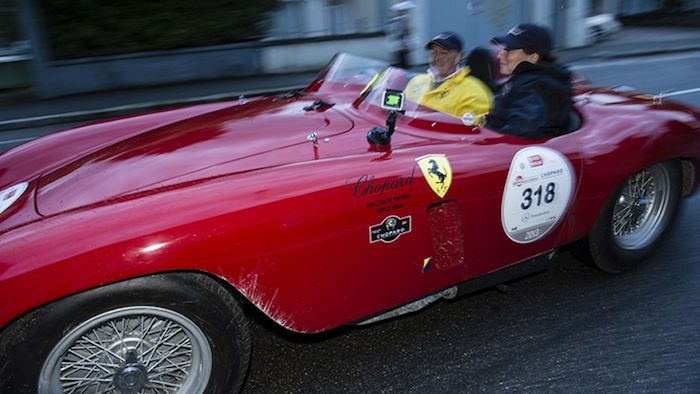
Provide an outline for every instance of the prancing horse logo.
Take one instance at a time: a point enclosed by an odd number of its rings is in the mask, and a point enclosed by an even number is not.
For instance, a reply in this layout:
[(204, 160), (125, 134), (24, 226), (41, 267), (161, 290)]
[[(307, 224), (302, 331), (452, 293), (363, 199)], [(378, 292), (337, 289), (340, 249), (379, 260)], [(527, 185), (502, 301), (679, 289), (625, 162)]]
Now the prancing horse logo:
[(439, 171), (438, 165), (436, 161), (432, 159), (428, 162), (431, 166), (428, 171), (429, 174), (434, 176), (438, 178), (439, 179), (437, 183), (442, 184), (443, 184), (446, 176), (447, 175)]
[(452, 170), (449, 162), (446, 156), (442, 154), (430, 154), (416, 159), (425, 179), (433, 191), (441, 198), (445, 196), (450, 187), (452, 178)]

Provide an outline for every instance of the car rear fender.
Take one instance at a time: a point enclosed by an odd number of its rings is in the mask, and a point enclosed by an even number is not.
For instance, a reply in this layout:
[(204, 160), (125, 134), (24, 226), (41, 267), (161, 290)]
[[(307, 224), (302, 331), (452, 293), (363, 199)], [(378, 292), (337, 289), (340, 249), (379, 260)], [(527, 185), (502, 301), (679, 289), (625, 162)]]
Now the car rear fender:
[(695, 188), (699, 179), (697, 170), (700, 157), (700, 137), (697, 120), (692, 112), (677, 111), (678, 107), (674, 105), (665, 106), (659, 105), (637, 104), (635, 108), (629, 108), (629, 102), (624, 105), (581, 105), (580, 109), (584, 117), (584, 127), (575, 133), (580, 136), (580, 143), (583, 148), (584, 172), (576, 204), (572, 212), (575, 222), (571, 235), (572, 239), (582, 238), (588, 233), (604, 204), (612, 193), (630, 176), (655, 164), (671, 160), (680, 160), (684, 161), (685, 191), (690, 194)]

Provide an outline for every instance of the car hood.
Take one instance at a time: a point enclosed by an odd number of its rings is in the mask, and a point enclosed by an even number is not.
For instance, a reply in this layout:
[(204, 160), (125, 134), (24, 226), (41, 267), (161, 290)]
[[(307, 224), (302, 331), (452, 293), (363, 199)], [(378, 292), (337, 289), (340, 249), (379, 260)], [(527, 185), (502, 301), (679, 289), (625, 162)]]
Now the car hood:
[[(319, 139), (346, 132), (354, 125), (349, 119), (333, 109), (322, 111), (308, 110), (309, 100), (266, 98), (244, 104), (234, 105), (163, 124), (110, 143), (83, 150), (70, 160), (39, 177), (36, 184), (36, 207), (40, 215), (50, 215), (115, 198), (136, 192), (146, 192), (156, 187), (171, 186), (180, 182), (199, 180), (208, 177), (243, 172), (295, 162), (313, 159), (311, 144), (307, 138), (314, 131)], [(309, 149), (286, 149), (301, 144), (309, 145)]]

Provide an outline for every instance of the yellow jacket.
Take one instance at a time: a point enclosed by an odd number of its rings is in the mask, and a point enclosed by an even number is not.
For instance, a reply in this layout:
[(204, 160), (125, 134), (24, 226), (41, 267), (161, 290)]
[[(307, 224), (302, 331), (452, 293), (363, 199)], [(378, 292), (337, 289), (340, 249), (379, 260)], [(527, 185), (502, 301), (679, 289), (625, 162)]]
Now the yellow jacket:
[(492, 104), (492, 95), (490, 89), (481, 81), (475, 77), (471, 76), (469, 67), (464, 67), (453, 76), (444, 81), (435, 88), (431, 90), (432, 76), (428, 73), (415, 76), (409, 82), (404, 91), (407, 99), (435, 110), (453, 115), (462, 119), (465, 123), (478, 125), (483, 124), (484, 116), (490, 111)]

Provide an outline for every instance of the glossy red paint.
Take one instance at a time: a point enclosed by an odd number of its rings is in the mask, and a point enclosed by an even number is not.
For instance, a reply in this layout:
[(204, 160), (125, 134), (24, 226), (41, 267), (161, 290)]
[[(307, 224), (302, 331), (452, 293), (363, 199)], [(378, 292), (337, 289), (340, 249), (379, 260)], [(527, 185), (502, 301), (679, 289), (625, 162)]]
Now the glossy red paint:
[[(385, 122), (386, 114), (375, 105), (353, 101), (362, 86), (352, 83), (330, 85), (317, 82), (302, 96), (204, 105), (88, 125), (26, 144), (0, 157), (0, 189), (27, 180), (31, 187), (0, 219), (0, 327), (38, 306), (102, 285), (160, 272), (196, 271), (222, 279), (280, 325), (297, 332), (319, 332), (362, 319), (567, 244), (586, 235), (606, 199), (627, 176), (657, 162), (680, 158), (700, 165), (700, 114), (685, 107), (599, 90), (578, 91), (576, 108), (584, 121), (579, 131), (542, 141), (525, 140), (462, 124), (459, 119), (435, 114), (433, 120), (400, 116), (390, 147), (371, 147), (365, 138), (368, 130)], [(534, 243), (515, 243), (506, 235), (501, 219), (501, 205), (509, 167), (516, 152), (527, 146), (547, 147), (567, 157), (573, 173), (574, 194), (564, 216), (551, 231)], [(437, 154), (447, 156), (452, 169), (452, 184), (444, 198), (432, 190), (415, 159)], [(411, 227), (389, 242), (372, 240), (372, 229), (380, 228), (393, 215)], [(438, 252), (434, 239), (463, 243)], [(318, 99), (331, 100), (335, 105), (329, 108), (307, 109)], [(437, 256), (442, 260), (425, 269), (425, 260)], [(440, 232), (440, 221), (459, 224)]]

